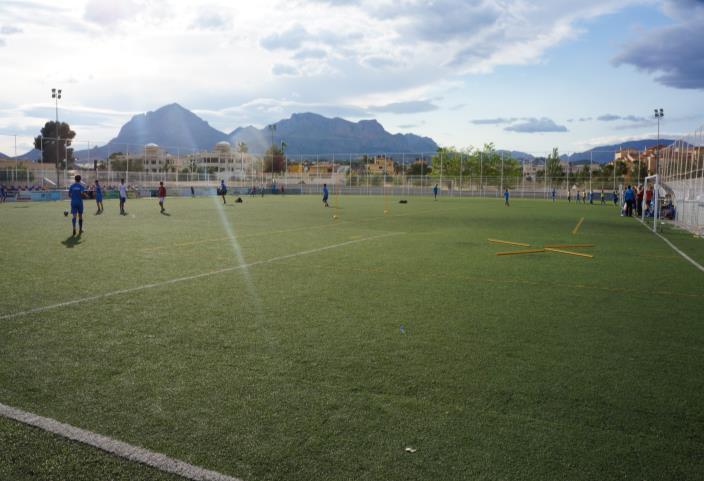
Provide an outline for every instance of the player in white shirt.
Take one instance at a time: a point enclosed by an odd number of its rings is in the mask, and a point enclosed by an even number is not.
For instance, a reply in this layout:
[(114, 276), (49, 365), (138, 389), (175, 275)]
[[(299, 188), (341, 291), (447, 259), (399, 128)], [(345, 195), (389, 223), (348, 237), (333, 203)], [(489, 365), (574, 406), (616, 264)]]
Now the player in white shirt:
[(125, 209), (124, 208), (127, 197), (127, 193), (124, 179), (121, 179), (121, 182), (119, 186), (119, 192), (120, 210), (120, 214), (122, 215), (126, 215)]

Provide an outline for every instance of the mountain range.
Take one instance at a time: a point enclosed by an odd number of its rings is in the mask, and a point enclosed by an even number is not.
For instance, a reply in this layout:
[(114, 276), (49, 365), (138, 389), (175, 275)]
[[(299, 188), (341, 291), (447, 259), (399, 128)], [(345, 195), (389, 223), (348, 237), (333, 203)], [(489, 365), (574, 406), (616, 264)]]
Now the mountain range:
[[(145, 144), (154, 143), (172, 154), (212, 150), (215, 144), (227, 140), (236, 150), (238, 143), (245, 143), (250, 153), (261, 154), (269, 148), (272, 142), (271, 130), (267, 127), (259, 129), (253, 126), (239, 127), (228, 133), (216, 129), (192, 112), (176, 103), (171, 103), (156, 110), (134, 116), (122, 126), (117, 136), (104, 145), (87, 150), (80, 150), (73, 153), (80, 161), (105, 158), (114, 152), (140, 152)], [(295, 113), (290, 118), (276, 121), (273, 142), (278, 145), (284, 140), (287, 155), (345, 153), (427, 153), (436, 151), (438, 145), (433, 139), (412, 134), (390, 134), (377, 120), (364, 120), (353, 122), (339, 118), (329, 118), (313, 113)], [(613, 153), (621, 148), (633, 148), (641, 150), (657, 144), (656, 140), (644, 139), (614, 145), (600, 146), (584, 152), (560, 156), (564, 160), (574, 162), (587, 161), (591, 158), (594, 163), (605, 163), (613, 160)], [(519, 151), (502, 150), (514, 158), (526, 161), (536, 159), (533, 155)], [(41, 159), (41, 152), (35, 149), (17, 157), (37, 161)], [(660, 139), (661, 144), (673, 143), (671, 139)], [(11, 158), (1, 153), (0, 158)]]
[[(271, 132), (268, 127), (259, 129), (253, 126), (239, 127), (228, 134), (216, 129), (192, 112), (176, 103), (159, 108), (155, 111), (133, 116), (120, 130), (117, 136), (104, 145), (90, 150), (90, 159), (105, 158), (112, 152), (140, 151), (145, 144), (154, 143), (172, 154), (205, 150), (211, 151), (217, 142), (228, 141), (236, 150), (238, 143), (245, 143), (249, 153), (263, 153), (270, 148), (272, 141)], [(287, 155), (326, 153), (345, 153), (349, 152), (390, 153), (433, 152), (439, 147), (431, 138), (410, 134), (390, 134), (375, 120), (364, 120), (352, 122), (339, 118), (328, 118), (312, 113), (300, 113), (276, 122), (273, 140), (277, 146), (284, 140)], [(75, 151), (77, 159), (84, 161), (88, 159), (88, 150)]]

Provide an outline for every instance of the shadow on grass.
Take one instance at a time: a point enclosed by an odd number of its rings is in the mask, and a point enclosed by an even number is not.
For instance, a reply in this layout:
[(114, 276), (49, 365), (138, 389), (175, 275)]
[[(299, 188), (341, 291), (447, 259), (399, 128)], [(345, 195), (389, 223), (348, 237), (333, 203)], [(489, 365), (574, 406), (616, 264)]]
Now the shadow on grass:
[(71, 236), (69, 237), (65, 240), (60, 243), (64, 245), (64, 246), (68, 248), (72, 248), (76, 246), (81, 244), (81, 237), (80, 235), (78, 236)]
[(160, 215), (166, 216), (170, 216), (172, 215), (165, 211), (160, 213), (162, 214)]

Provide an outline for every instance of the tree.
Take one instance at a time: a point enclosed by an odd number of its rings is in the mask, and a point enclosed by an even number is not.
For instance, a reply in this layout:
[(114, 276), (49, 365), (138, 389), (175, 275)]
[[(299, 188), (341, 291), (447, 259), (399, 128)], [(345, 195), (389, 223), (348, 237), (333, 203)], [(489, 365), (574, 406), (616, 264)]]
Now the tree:
[(565, 175), (565, 171), (560, 163), (560, 159), (559, 152), (557, 147), (555, 147), (552, 152), (547, 158), (545, 162), (545, 172), (548, 178), (554, 181), (558, 181), (563, 179)]
[(428, 166), (424, 161), (420, 162), (415, 162), (407, 166), (406, 171), (406, 175), (410, 176), (414, 176), (429, 175), (432, 173), (432, 167)]
[(285, 165), (284, 156), (282, 150), (276, 146), (271, 146), (266, 152), (263, 159), (264, 163), (263, 168), (265, 173), (272, 173), (272, 160), (274, 165), (273, 172), (279, 173), (284, 171), (284, 163)]
[(238, 142), (237, 147), (237, 152), (240, 153), (245, 154), (243, 153), (248, 153), (248, 147), (245, 142)]
[[(67, 159), (70, 165), (73, 160), (73, 149), (69, 148), (72, 140), (76, 134), (67, 123), (63, 122), (58, 123), (58, 133), (56, 121), (48, 121), (41, 130), (41, 135), (34, 138), (34, 148), (42, 151), (42, 162), (56, 165), (59, 168), (65, 168)], [(58, 146), (58, 160), (57, 157), (57, 144)]]

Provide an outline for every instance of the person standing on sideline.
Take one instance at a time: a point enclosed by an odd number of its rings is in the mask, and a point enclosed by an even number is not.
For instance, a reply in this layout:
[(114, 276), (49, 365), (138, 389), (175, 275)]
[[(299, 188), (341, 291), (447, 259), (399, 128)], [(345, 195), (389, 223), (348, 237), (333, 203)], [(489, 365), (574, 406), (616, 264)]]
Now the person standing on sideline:
[(322, 198), (325, 207), (329, 207), (328, 201), (329, 193), (328, 189), (326, 184), (323, 184), (323, 200)]
[(600, 195), (601, 199), (601, 205), (605, 205), (606, 203), (605, 192), (603, 188), (602, 187)]
[(219, 190), (219, 195), (221, 195), (223, 200), (223, 203), (226, 204), (226, 200), (227, 188), (225, 184), (224, 179), (222, 179), (221, 182)]
[(191, 186), (190, 189), (191, 193), (191, 197), (194, 198), (195, 198), (195, 191), (193, 186)]
[(127, 215), (125, 211), (125, 205), (127, 198), (127, 193), (126, 189), (125, 180), (121, 178), (121, 182), (119, 186), (119, 197), (120, 215)]
[(158, 194), (160, 209), (160, 213), (165, 213), (164, 202), (166, 195), (166, 190), (162, 180), (160, 183), (158, 190)]
[(582, 203), (585, 204), (586, 204), (586, 190), (583, 190), (582, 193)]
[(98, 215), (102, 213), (104, 209), (103, 206), (103, 194), (101, 185), (99, 184), (99, 180), (96, 179), (94, 183), (95, 185), (95, 199), (97, 206), (98, 211), (97, 209), (96, 215)]
[(577, 188), (576, 195), (576, 202), (579, 203), (580, 201), (580, 192)]
[(626, 216), (632, 217), (633, 213), (633, 207), (635, 200), (635, 194), (632, 189), (629, 184), (624, 194), (624, 198), (626, 205)]
[(551, 194), (553, 203), (557, 202), (556, 201), (556, 191), (554, 187)]
[(75, 181), (68, 189), (71, 206), (73, 232), (73, 236), (76, 236), (76, 219), (78, 215), (79, 229), (79, 237), (83, 232), (83, 199), (86, 190), (84, 185), (81, 182), (81, 175), (75, 175)]
[(503, 194), (503, 196), (505, 200), (505, 206), (509, 206), (509, 199), (510, 195), (507, 187), (505, 190)]
[(567, 191), (567, 195), (568, 203), (571, 203), (571, 188), (568, 187)]
[(435, 186), (433, 188), (434, 200), (437, 200), (438, 190), (439, 192), (438, 185), (439, 184), (435, 184)]
[(619, 195), (617, 191), (615, 189), (613, 192), (613, 201), (614, 205), (618, 206), (619, 202)]

